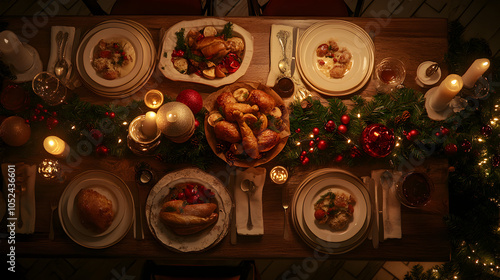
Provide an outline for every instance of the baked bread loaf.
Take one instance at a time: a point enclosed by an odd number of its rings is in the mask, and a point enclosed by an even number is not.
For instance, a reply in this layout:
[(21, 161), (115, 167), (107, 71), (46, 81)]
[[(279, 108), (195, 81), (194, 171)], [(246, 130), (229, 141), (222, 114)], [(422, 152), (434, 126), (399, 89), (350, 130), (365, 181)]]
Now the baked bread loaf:
[(218, 213), (214, 212), (217, 208), (217, 205), (213, 203), (187, 204), (187, 202), (182, 200), (171, 200), (164, 203), (161, 210), (160, 215), (162, 222), (178, 235), (188, 235), (200, 232), (216, 222), (218, 218)]
[(77, 195), (77, 208), (79, 212), (81, 223), (86, 227), (98, 233), (105, 232), (103, 231), (107, 230), (113, 221), (115, 214), (113, 210), (113, 206), (111, 201), (103, 195), (91, 188), (81, 189)]

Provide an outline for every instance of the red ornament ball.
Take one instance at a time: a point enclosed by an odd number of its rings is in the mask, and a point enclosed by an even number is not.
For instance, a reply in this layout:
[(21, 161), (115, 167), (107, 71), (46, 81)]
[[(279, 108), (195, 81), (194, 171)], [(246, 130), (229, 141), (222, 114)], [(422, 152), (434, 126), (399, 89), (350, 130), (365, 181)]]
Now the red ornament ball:
[(329, 120), (325, 125), (324, 127), (327, 132), (334, 132), (336, 128), (336, 125), (334, 121), (333, 120)]
[(188, 89), (181, 91), (176, 98), (176, 101), (180, 102), (188, 106), (194, 114), (196, 114), (202, 109), (203, 105), (203, 101), (201, 95), (196, 91), (191, 89)]
[(364, 151), (369, 155), (376, 158), (381, 158), (386, 156), (391, 153), (395, 145), (395, 139), (393, 131), (383, 125), (379, 124), (371, 124), (364, 129), (361, 136), (360, 142)]
[(100, 130), (96, 129), (92, 129), (90, 132), (91, 137), (97, 141), (101, 141), (104, 136), (102, 132)]
[(441, 135), (448, 135), (449, 133), (449, 129), (445, 127), (441, 127), (440, 130)]
[(420, 134), (418, 130), (412, 129), (414, 130), (412, 130), (408, 133), (406, 135), (407, 140), (411, 141), (415, 140), (418, 136)]
[(195, 123), (195, 128), (198, 128), (200, 124), (200, 123), (196, 118)]
[(350, 117), (347, 115), (345, 114), (341, 116), (341, 122), (345, 125), (349, 124), (350, 120)]
[(315, 127), (316, 128), (313, 128), (312, 132), (314, 135), (318, 135), (320, 131), (319, 128)]
[(343, 160), (343, 156), (341, 154), (337, 154), (339, 155), (335, 156), (334, 161), (337, 162), (341, 162)]
[(307, 154), (307, 152), (306, 151), (302, 151), (301, 154), (301, 156), (306, 156)]
[(312, 139), (309, 143), (310, 148), (311, 147), (314, 147), (315, 145), (314, 139), (313, 141)]
[(328, 145), (328, 143), (326, 141), (322, 140), (319, 141), (317, 146), (319, 150), (323, 150), (327, 149)]
[(485, 136), (485, 137), (489, 137), (492, 133), (492, 127), (490, 125), (486, 125), (481, 128), (481, 134)]
[(342, 134), (345, 134), (346, 133), (348, 129), (346, 125), (342, 124), (338, 126), (338, 132)]
[(31, 135), (31, 129), (24, 119), (18, 116), (10, 116), (4, 120), (1, 124), (0, 129), (0, 137), (7, 145), (12, 146), (21, 146), (25, 144), (29, 139)]
[(301, 162), (303, 166), (304, 165), (307, 165), (309, 162), (309, 158), (308, 157), (304, 157)]
[(104, 145), (99, 145), (96, 149), (96, 153), (101, 156), (105, 156), (108, 155), (109, 151), (109, 148)]
[(472, 148), (472, 146), (471, 142), (466, 139), (466, 140), (463, 141), (461, 145), (463, 151), (466, 153), (470, 152)]
[(450, 156), (456, 154), (456, 153), (458, 150), (457, 145), (453, 143), (450, 143), (445, 146), (445, 153)]

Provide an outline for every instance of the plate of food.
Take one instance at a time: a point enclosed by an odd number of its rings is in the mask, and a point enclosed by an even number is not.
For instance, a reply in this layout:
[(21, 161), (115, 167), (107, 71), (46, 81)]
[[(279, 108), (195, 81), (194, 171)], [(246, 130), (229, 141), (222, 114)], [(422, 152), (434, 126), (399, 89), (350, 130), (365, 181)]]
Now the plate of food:
[(120, 241), (127, 233), (132, 225), (134, 214), (134, 203), (130, 191), (125, 183), (118, 177), (110, 172), (94, 170), (90, 170), (82, 173), (75, 177), (68, 185), (62, 193), (59, 203), (58, 212), (62, 226), (67, 235), (76, 243), (88, 248), (97, 249), (105, 248), (113, 245)]
[(178, 252), (194, 252), (207, 250), (219, 242), (228, 232), (232, 202), (230, 195), (220, 180), (215, 177), (195, 168), (187, 168), (165, 175), (151, 190), (146, 203), (146, 214), (149, 228), (158, 241), (171, 250)]
[(370, 78), (374, 64), (374, 44), (370, 37), (361, 27), (349, 22), (337, 20), (332, 20), (315, 24), (308, 28), (300, 38), (297, 48), (297, 62), (300, 73), (305, 78), (306, 82), (316, 89), (325, 94), (336, 96), (346, 95), (355, 92), (365, 85)]
[(365, 222), (367, 212), (365, 200), (359, 189), (353, 184), (345, 180), (337, 178), (327, 178), (316, 183), (311, 187), (305, 196), (304, 202), (304, 219), (308, 227), (317, 237), (329, 242), (342, 242), (351, 238), (360, 231)]
[(250, 64), (253, 53), (253, 38), (249, 32), (236, 24), (218, 19), (209, 18), (190, 21), (182, 21), (169, 28), (165, 33), (158, 67), (165, 77), (175, 81), (183, 81), (204, 84), (216, 87), (233, 83), (244, 75)]
[(290, 134), (288, 112), (284, 102), (273, 89), (258, 83), (238, 82), (223, 88), (209, 96), (205, 101), (205, 106), (209, 113), (205, 119), (205, 133), (209, 144), (215, 153), (229, 164), (242, 167), (258, 166), (272, 160), (284, 147)]
[(138, 74), (142, 64), (143, 57), (141, 44), (137, 37), (127, 30), (122, 28), (107, 28), (97, 32), (90, 38), (85, 47), (83, 53), (83, 65), (86, 72), (92, 80), (101, 85), (107, 87), (116, 87), (128, 83)]

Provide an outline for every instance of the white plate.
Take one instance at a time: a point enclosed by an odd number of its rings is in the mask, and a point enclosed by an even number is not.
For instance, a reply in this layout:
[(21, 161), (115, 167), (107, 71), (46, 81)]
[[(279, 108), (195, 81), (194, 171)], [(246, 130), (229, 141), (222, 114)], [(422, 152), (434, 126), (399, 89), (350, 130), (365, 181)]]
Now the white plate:
[[(146, 204), (145, 212), (149, 228), (158, 241), (171, 250), (178, 252), (197, 252), (207, 250), (222, 240), (228, 232), (232, 206), (232, 199), (225, 187), (219, 179), (196, 168), (186, 168), (166, 175), (152, 188), (148, 196)], [(171, 188), (180, 183), (189, 181), (195, 182), (203, 185), (210, 189), (216, 194), (215, 198), (219, 208), (219, 216), (217, 222), (208, 228), (198, 233), (185, 236), (181, 236), (174, 233), (164, 225), (159, 216), (160, 210), (165, 198), (169, 193)]]
[[(313, 25), (306, 30), (302, 35), (297, 46), (297, 61), (300, 71), (307, 83), (309, 83), (315, 88), (326, 94), (334, 96), (344, 95), (352, 93), (360, 89), (369, 79), (373, 70), (374, 62), (374, 45), (369, 35), (360, 27), (350, 22), (338, 20), (331, 20), (321, 22)], [(330, 40), (336, 41), (340, 48), (345, 47), (352, 53), (352, 67), (343, 78), (337, 79), (328, 77), (318, 70), (316, 63), (316, 49), (320, 45), (328, 42)]]
[(186, 35), (191, 29), (201, 29), (207, 26), (213, 26), (220, 31), (228, 21), (211, 18), (206, 19), (202, 19), (190, 21), (182, 21), (169, 28), (165, 34), (162, 44), (162, 49), (158, 67), (165, 77), (175, 81), (182, 81), (198, 83), (218, 87), (236, 82), (239, 78), (245, 74), (250, 64), (253, 54), (253, 38), (251, 34), (240, 26), (233, 24), (233, 33), (235, 37), (239, 37), (243, 39), (245, 44), (245, 48), (242, 62), (238, 70), (224, 78), (214, 79), (211, 80), (195, 74), (188, 75), (179, 73), (173, 66), (171, 54), (175, 47), (177, 42), (177, 38), (175, 33), (184, 27)]
[[(73, 188), (68, 197), (67, 208), (67, 214), (74, 228), (78, 230), (79, 232), (88, 236), (94, 236), (94, 237), (107, 235), (115, 229), (119, 225), (123, 218), (125, 211), (126, 210), (119, 206), (126, 200), (123, 191), (117, 185), (112, 182), (94, 178), (90, 179), (87, 179), (80, 182), (77, 187)], [(93, 230), (89, 229), (82, 224), (78, 209), (76, 207), (76, 198), (81, 189), (88, 189), (86, 188), (92, 189), (104, 196), (111, 201), (113, 208), (112, 208), (115, 215), (113, 221), (108, 229), (101, 233), (97, 233)]]
[[(59, 201), (58, 212), (62, 227), (68, 236), (76, 243), (84, 247), (95, 249), (105, 248), (113, 245), (120, 241), (127, 233), (131, 227), (134, 215), (134, 204), (132, 196), (128, 187), (122, 180), (115, 175), (109, 172), (97, 170), (90, 170), (82, 173), (75, 177), (68, 185), (63, 192)], [(122, 202), (117, 196), (118, 209), (123, 209), (123, 217), (116, 227), (106, 235), (90, 236), (79, 231), (74, 225), (76, 222), (67, 214), (71, 212), (68, 209), (70, 198), (78, 190), (87, 184), (86, 180), (94, 179), (100, 182), (100, 185), (113, 186), (118, 187), (117, 193), (122, 192), (124, 200)]]
[[(358, 187), (348, 181), (338, 178), (328, 178), (318, 182), (311, 187), (305, 196), (303, 210), (304, 219), (308, 228), (318, 237), (328, 242), (342, 242), (351, 238), (360, 231), (365, 221), (367, 212), (365, 200)], [(353, 196), (355, 200), (353, 218), (350, 222), (345, 230), (337, 231), (332, 231), (330, 227), (326, 224), (321, 225), (316, 220), (314, 216), (314, 204), (319, 200), (321, 196), (330, 191), (337, 193), (344, 193)]]
[[(107, 28), (94, 33), (86, 44), (83, 53), (83, 57), (84, 69), (93, 81), (105, 87), (116, 87), (130, 82), (138, 73), (142, 66), (143, 54), (142, 46), (137, 37), (127, 30), (122, 28)], [(129, 54), (132, 58), (133, 67), (127, 74), (119, 78), (112, 80), (104, 79), (98, 75), (92, 65), (94, 52), (95, 48), (102, 39), (108, 42), (113, 41), (125, 41), (132, 45), (132, 50)]]

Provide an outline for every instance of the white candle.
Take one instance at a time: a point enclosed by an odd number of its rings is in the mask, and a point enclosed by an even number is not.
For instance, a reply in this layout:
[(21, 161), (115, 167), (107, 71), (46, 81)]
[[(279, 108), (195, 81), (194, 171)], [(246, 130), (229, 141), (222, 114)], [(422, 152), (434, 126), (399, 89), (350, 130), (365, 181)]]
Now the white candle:
[(46, 137), (43, 143), (44, 149), (49, 153), (57, 157), (61, 158), (65, 157), (69, 154), (70, 150), (70, 147), (60, 138), (56, 136), (49, 136), (47, 137)]
[(156, 109), (160, 107), (163, 103), (164, 99), (163, 95), (160, 91), (156, 90), (151, 90), (147, 92), (144, 98), (145, 105), (150, 108), (152, 109)]
[(20, 73), (26, 72), (29, 68), (30, 69), (34, 62), (34, 58), (32, 54), (27, 50), (19, 40), (16, 34), (10, 31), (6, 30), (0, 33), (0, 52), (2, 53), (3, 59), (6, 63), (11, 64), (14, 68), (14, 69)]
[(154, 112), (150, 111), (146, 113), (145, 118), (143, 121), (141, 130), (143, 134), (149, 137), (155, 137), (157, 134), (156, 114), (155, 112)]
[(437, 88), (435, 92), (430, 104), (432, 108), (436, 111), (441, 111), (445, 109), (448, 105), (451, 100), (459, 93), (463, 86), (463, 82), (460, 76), (455, 74), (451, 74), (445, 78)]
[(476, 59), (466, 72), (462, 77), (463, 83), (465, 88), (472, 88), (478, 80), (490, 66), (490, 62), (488, 59), (484, 58), (482, 59)]

